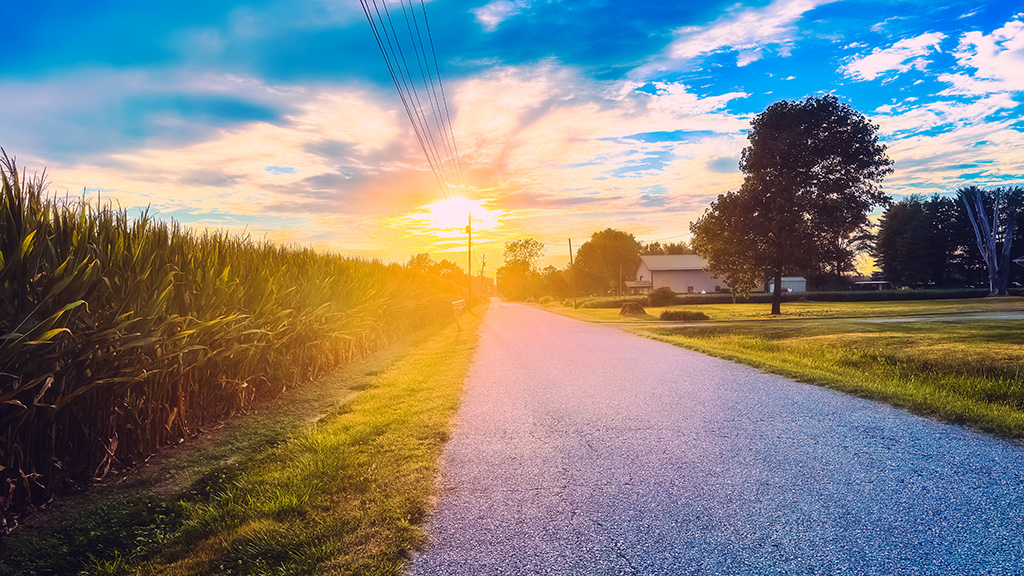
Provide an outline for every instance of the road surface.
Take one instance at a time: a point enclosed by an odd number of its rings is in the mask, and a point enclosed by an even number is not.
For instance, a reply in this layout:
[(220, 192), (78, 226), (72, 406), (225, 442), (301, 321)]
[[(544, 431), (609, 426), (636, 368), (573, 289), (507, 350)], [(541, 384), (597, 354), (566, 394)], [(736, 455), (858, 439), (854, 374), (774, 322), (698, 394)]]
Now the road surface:
[(599, 325), (583, 323), (526, 306), (494, 303), (486, 314), (463, 405), (443, 457), (442, 489), (437, 508), (429, 523), (430, 545), (411, 560), (410, 575), (839, 575), (1024, 575), (1024, 449), (1021, 445), (916, 416), (888, 406), (793, 381)]

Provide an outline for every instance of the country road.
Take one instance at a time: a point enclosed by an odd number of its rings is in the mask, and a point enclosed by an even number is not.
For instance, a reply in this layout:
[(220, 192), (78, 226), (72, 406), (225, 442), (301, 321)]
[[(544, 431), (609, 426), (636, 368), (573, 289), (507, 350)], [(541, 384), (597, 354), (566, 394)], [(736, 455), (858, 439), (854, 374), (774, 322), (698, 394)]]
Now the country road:
[(639, 337), (611, 327), (584, 323), (526, 306), (494, 302), (487, 313), (464, 400), (443, 458), (442, 493), (429, 525), (430, 545), (412, 559), (409, 575), (861, 575), (1024, 575), (1024, 447), (867, 401)]

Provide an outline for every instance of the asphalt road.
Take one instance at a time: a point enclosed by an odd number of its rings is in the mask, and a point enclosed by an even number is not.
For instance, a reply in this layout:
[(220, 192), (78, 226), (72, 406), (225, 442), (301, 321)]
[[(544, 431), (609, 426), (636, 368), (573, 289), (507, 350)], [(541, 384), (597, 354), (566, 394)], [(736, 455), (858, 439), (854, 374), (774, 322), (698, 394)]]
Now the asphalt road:
[(631, 335), (612, 327), (583, 323), (525, 306), (495, 303), (488, 310), (457, 425), (443, 456), (442, 494), (429, 524), (431, 544), (411, 560), (411, 575), (589, 575), (593, 574), (694, 575), (1024, 575), (1024, 447), (878, 404)]

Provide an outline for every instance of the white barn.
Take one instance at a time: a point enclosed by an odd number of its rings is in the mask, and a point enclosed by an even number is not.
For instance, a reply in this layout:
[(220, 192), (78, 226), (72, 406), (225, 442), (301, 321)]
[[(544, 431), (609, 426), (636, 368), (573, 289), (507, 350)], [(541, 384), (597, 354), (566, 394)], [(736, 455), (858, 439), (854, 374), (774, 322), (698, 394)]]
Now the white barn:
[(625, 282), (628, 292), (635, 294), (645, 294), (658, 288), (667, 287), (678, 293), (709, 293), (720, 292), (729, 288), (723, 279), (715, 278), (705, 270), (706, 261), (698, 255), (645, 255), (640, 257), (641, 261), (636, 271), (635, 280)]

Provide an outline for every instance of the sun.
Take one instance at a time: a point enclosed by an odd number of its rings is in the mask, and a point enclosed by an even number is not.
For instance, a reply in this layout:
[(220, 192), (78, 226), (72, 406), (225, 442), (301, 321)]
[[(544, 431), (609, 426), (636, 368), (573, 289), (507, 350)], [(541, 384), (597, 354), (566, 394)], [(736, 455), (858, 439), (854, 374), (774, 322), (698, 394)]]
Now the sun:
[(423, 207), (424, 213), (414, 216), (433, 230), (442, 230), (465, 229), (471, 213), (474, 230), (494, 228), (498, 223), (498, 216), (497, 212), (484, 207), (485, 200), (471, 200), (460, 197), (454, 197), (436, 202)]

